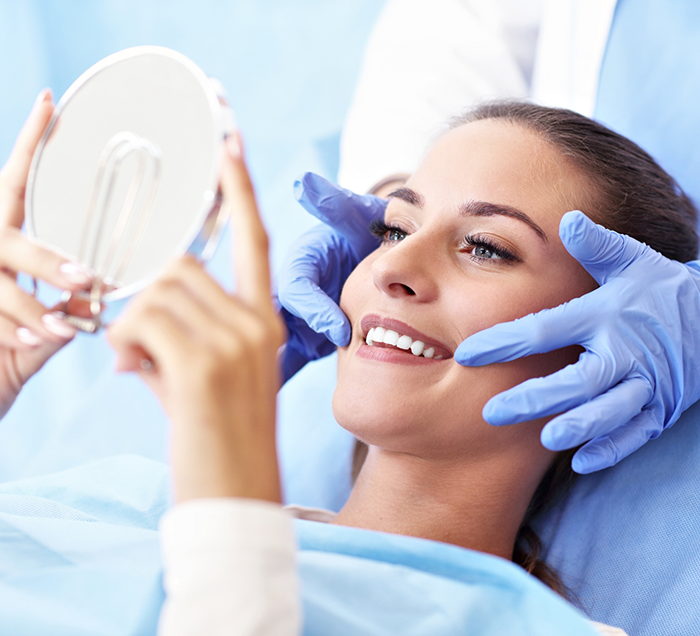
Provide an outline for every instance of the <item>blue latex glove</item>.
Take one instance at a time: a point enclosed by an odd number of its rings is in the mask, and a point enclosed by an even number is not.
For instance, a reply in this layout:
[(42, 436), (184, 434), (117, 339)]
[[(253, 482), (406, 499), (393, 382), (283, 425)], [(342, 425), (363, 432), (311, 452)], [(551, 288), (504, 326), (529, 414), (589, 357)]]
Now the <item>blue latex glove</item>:
[(458, 348), (454, 358), (462, 365), (476, 366), (507, 361), (576, 344), (586, 349), (577, 362), (547, 377), (532, 379), (492, 398), (484, 407), (483, 417), (493, 425), (506, 425), (559, 413), (542, 431), (542, 444), (553, 451), (571, 448), (591, 440), (574, 455), (572, 466), (577, 472), (587, 473), (611, 466), (675, 423), (682, 411), (700, 398), (700, 268), (698, 262), (683, 264), (667, 259), (644, 244), (596, 225), (579, 211), (566, 213), (560, 224), (560, 236), (566, 248), (601, 286), (593, 292), (557, 307), (489, 328), (468, 338)]
[(347, 278), (360, 261), (379, 246), (379, 240), (369, 232), (370, 222), (376, 218), (383, 219), (387, 201), (372, 195), (358, 195), (340, 187), (313, 173), (307, 173), (294, 184), (295, 196), (304, 209), (324, 222), (300, 237), (292, 247), (277, 279), (278, 296), (289, 337), (283, 360), (283, 377), (285, 382), (308, 362), (329, 355), (338, 346), (346, 346), (350, 341), (351, 328), (347, 318), (338, 306), (341, 290)]

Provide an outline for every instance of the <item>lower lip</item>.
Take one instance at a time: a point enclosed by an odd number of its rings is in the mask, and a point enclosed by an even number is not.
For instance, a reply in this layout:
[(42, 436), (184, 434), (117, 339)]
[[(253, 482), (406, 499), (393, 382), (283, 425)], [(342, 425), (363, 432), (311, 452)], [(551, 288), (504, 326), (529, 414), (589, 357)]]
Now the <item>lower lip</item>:
[(405, 352), (397, 348), (383, 347), (375, 347), (362, 343), (357, 352), (357, 356), (366, 359), (389, 363), (409, 365), (418, 365), (435, 364), (446, 361), (446, 359), (442, 359), (426, 358), (422, 356), (417, 356), (409, 352)]

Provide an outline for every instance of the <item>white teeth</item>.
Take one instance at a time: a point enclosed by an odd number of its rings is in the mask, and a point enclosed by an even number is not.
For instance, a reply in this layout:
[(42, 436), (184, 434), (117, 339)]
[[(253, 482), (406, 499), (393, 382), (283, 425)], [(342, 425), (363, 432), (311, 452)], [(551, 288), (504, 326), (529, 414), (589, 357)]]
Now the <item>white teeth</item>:
[(414, 355), (419, 356), (421, 355), (423, 351), (425, 346), (423, 342), (417, 340), (412, 343), (411, 347), (411, 351)]
[(406, 335), (401, 335), (395, 331), (386, 329), (378, 326), (370, 329), (366, 336), (366, 345), (371, 346), (375, 343), (381, 343), (397, 347), (402, 350), (406, 351), (410, 350), (413, 355), (428, 358), (443, 359), (442, 355), (435, 356), (435, 351), (434, 347), (425, 348), (425, 343), (418, 340), (414, 340), (410, 337)]
[(399, 337), (399, 338), (396, 346), (400, 349), (404, 350), (408, 350), (412, 345), (413, 341), (409, 336), (403, 335)]
[(371, 328), (368, 333), (366, 337), (366, 341), (367, 345), (372, 346), (373, 342), (374, 342), (375, 328)]
[(395, 331), (391, 330), (386, 330), (383, 341), (386, 344), (396, 346), (398, 342), (399, 338), (399, 334)]

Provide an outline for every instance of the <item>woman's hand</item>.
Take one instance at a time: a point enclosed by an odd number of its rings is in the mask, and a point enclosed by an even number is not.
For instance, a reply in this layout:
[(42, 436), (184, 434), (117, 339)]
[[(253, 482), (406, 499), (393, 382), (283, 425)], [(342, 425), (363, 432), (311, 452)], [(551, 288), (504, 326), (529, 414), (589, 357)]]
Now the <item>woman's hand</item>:
[(280, 488), (275, 442), (275, 405), (278, 386), (277, 352), (284, 340), (284, 329), (271, 300), (267, 236), (258, 215), (254, 193), (240, 150), (238, 135), (229, 138), (220, 184), (232, 218), (238, 292), (230, 297), (190, 256), (178, 260), (163, 276), (134, 300), (121, 319), (111, 326), (108, 336), (118, 355), (117, 369), (137, 372), (160, 399), (173, 424), (172, 455), (176, 499), (181, 500), (206, 497), (246, 497), (280, 502)]
[(90, 281), (91, 274), (87, 268), (72, 262), (35, 243), (19, 232), (24, 220), (24, 198), (27, 178), (34, 151), (53, 113), (51, 93), (46, 89), (40, 94), (7, 162), (0, 172), (0, 419), (6, 414), (25, 383), (57, 351), (76, 335), (74, 329), (17, 286), (17, 273), (22, 272), (62, 289), (77, 290), (85, 287)]

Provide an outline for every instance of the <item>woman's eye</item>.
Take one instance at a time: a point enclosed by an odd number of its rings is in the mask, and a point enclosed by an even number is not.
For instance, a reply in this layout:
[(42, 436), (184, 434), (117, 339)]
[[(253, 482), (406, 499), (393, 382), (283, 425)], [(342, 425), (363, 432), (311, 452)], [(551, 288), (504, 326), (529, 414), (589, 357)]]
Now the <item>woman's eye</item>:
[(390, 228), (386, 233), (383, 238), (386, 242), (400, 241), (404, 239), (407, 234), (401, 230), (394, 228)]
[(489, 236), (475, 235), (471, 235), (464, 238), (463, 248), (469, 255), (472, 259), (484, 261), (488, 260), (491, 261), (516, 262), (520, 261), (519, 257), (507, 247), (499, 244)]
[(494, 250), (485, 245), (481, 244), (477, 244), (472, 251), (472, 255), (476, 256), (480, 258), (495, 260), (502, 258)]
[(379, 220), (374, 220), (370, 225), (370, 231), (384, 243), (399, 242), (406, 238), (408, 233), (396, 226), (389, 225)]

